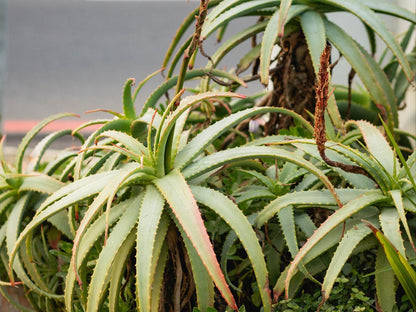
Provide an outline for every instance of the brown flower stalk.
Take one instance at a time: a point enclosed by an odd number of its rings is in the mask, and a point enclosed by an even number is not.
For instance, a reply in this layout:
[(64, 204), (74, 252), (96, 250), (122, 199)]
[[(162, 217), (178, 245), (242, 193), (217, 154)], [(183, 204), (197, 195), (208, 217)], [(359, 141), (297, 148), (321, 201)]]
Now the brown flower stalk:
[(347, 172), (362, 174), (372, 179), (373, 179), (364, 169), (358, 166), (345, 164), (340, 162), (330, 160), (325, 153), (326, 133), (325, 120), (325, 116), (324, 116), (329, 97), (329, 74), (331, 50), (331, 46), (327, 44), (320, 58), (320, 67), (315, 88), (316, 97), (315, 120), (314, 134), (318, 150), (321, 157), (329, 166), (337, 167)]

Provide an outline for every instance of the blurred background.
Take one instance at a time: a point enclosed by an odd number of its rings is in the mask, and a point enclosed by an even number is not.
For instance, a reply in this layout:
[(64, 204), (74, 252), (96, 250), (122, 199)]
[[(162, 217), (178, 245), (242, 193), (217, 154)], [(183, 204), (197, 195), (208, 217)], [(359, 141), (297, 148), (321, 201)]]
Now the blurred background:
[[(160, 68), (166, 50), (178, 27), (191, 10), (198, 6), (199, 1), (137, 1), (35, 0), (0, 0), (0, 104), (2, 133), (8, 135), (8, 145), (16, 144), (10, 140), (14, 137), (18, 140), (36, 122), (52, 114), (63, 112), (73, 112), (81, 115), (81, 119), (93, 119), (106, 116), (102, 114), (84, 114), (85, 111), (100, 108), (121, 111), (121, 93), (125, 80), (132, 76), (138, 81)], [(333, 14), (332, 18), (364, 46), (368, 46), (364, 30), (354, 17), (337, 14)], [(407, 110), (403, 115), (402, 126), (416, 134), (415, 94), (414, 90), (407, 95)], [(333, 82), (346, 84), (349, 69), (345, 62), (341, 62), (334, 70)], [(164, 80), (160, 75), (149, 82), (142, 91), (138, 101), (138, 106), (150, 94), (152, 89)], [(397, 20), (384, 20), (393, 33), (398, 34), (406, 30), (407, 25), (397, 23)], [(414, 0), (397, 1), (402, 6), (414, 11), (416, 3)], [(209, 52), (215, 49), (215, 42), (208, 42), (204, 48)], [(240, 25), (236, 24), (228, 30), (230, 34), (238, 30)], [(248, 92), (261, 87), (260, 85), (250, 85)], [(201, 60), (200, 66), (205, 66), (207, 60)], [(231, 60), (231, 64), (235, 65), (236, 61)]]

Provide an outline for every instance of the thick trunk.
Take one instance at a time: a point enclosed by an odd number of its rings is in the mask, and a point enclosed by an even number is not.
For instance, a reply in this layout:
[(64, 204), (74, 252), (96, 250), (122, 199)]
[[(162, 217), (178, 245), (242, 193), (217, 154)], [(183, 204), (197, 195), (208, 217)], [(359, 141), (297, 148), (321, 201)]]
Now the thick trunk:
[[(315, 106), (315, 94), (314, 90), (315, 76), (311, 59), (304, 35), (300, 31), (294, 33), (283, 39), (281, 51), (278, 56), (276, 68), (272, 73), (271, 77), (273, 84), (273, 93), (269, 101), (268, 106), (281, 107), (295, 111), (307, 119), (311, 119), (307, 111), (314, 114)], [(281, 129), (286, 129), (293, 125), (293, 121), (291, 117), (280, 114), (272, 114), (266, 126), (265, 131), (267, 135), (275, 134)]]
[[(12, 287), (4, 287), (3, 289), (7, 292), (9, 296), (19, 304), (26, 307), (30, 308), (30, 305), (25, 297), (23, 287), (14, 288)], [(0, 294), (0, 311), (3, 312), (20, 312), (20, 310), (16, 308), (5, 298)]]

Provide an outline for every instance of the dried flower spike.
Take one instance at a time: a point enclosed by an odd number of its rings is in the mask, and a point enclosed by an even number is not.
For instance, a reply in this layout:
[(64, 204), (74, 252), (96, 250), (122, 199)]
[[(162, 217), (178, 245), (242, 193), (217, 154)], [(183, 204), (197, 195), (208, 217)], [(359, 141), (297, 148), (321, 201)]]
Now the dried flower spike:
[(358, 174), (362, 174), (372, 179), (373, 179), (364, 169), (358, 166), (350, 165), (335, 161), (330, 160), (325, 153), (326, 134), (325, 121), (325, 112), (329, 97), (329, 73), (330, 65), (331, 47), (328, 43), (320, 56), (320, 67), (315, 88), (316, 97), (315, 120), (314, 134), (318, 150), (321, 157), (329, 166), (338, 167), (345, 171)]

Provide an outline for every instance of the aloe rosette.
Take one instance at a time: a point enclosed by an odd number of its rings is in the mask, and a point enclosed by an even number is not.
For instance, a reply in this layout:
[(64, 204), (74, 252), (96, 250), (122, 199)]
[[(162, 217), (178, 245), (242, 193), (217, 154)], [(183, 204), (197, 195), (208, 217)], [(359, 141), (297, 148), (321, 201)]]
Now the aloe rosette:
[[(356, 127), (365, 143), (365, 151), (335, 142), (327, 142), (327, 152), (330, 159), (345, 163), (358, 165), (367, 172), (369, 176), (345, 172), (338, 168), (332, 168), (351, 188), (334, 189), (342, 204), (340, 208), (328, 190), (309, 190), (300, 184), (296, 187), (296, 191), (274, 198), (257, 216), (255, 223), (259, 228), (277, 215), (282, 223), (287, 223), (283, 229), (288, 247), (293, 257), (293, 261), (281, 275), (274, 288), (275, 301), (284, 290), (290, 298), (300, 285), (305, 267), (308, 271), (317, 273), (326, 269), (326, 274), (322, 283), (323, 302), (328, 299), (336, 278), (349, 257), (359, 251), (375, 247), (375, 240), (368, 237), (371, 231), (362, 221), (363, 218), (380, 227), (386, 237), (392, 242), (404, 259), (411, 259), (416, 255), (411, 226), (407, 221), (407, 214), (414, 214), (416, 210), (415, 191), (415, 152), (405, 161), (398, 146), (386, 126), (393, 149), (378, 128), (365, 121), (355, 121), (348, 124)], [(334, 211), (320, 226), (309, 232), (309, 238), (303, 246), (299, 248), (294, 230), (295, 226), (293, 211), (301, 211), (309, 207), (320, 207)], [(392, 307), (396, 301), (394, 284), (385, 282), (392, 278), (392, 271), (378, 272), (381, 268), (383, 261), (378, 261), (376, 268), (376, 284), (379, 304), (384, 308)], [(313, 140), (301, 139), (286, 140), (280, 136), (271, 136), (249, 144), (254, 145), (272, 144), (278, 146), (292, 146), (312, 157), (323, 164)], [(329, 267), (323, 267), (313, 261), (324, 255), (330, 262)], [(293, 218), (280, 219), (287, 215), (288, 209)], [(326, 252), (336, 247), (330, 254)]]
[[(49, 134), (37, 143), (29, 157), (27, 151), (29, 146), (40, 131), (50, 123), (62, 118), (74, 117), (74, 114), (63, 113), (55, 115), (45, 119), (25, 135), (17, 149), (13, 165), (9, 165), (6, 161), (3, 152), (4, 136), (1, 142), (0, 193), (0, 236), (1, 258), (0, 264), (1, 272), (0, 292), (20, 309), (29, 310), (11, 299), (5, 288), (11, 284), (7, 275), (8, 260), (19, 233), (30, 220), (46, 197), (65, 185), (59, 177), (59, 172), (65, 166), (69, 159), (76, 157), (78, 153), (68, 150), (62, 152), (59, 157), (47, 166), (44, 165), (44, 156), (49, 146), (62, 137), (71, 135), (71, 130), (62, 130)], [(63, 282), (63, 278), (50, 273), (47, 268), (59, 270), (59, 257), (50, 253), (59, 240), (62, 234), (72, 237), (68, 224), (68, 218), (64, 212), (47, 219), (48, 225), (41, 229), (41, 233), (32, 234), (26, 241), (27, 249), (18, 250), (18, 256), (12, 264), (13, 271), (26, 286), (34, 290), (28, 297), (33, 306), (42, 309), (46, 306), (51, 306), (57, 303), (64, 296), (58, 289)], [(74, 137), (82, 143), (84, 139), (82, 135), (78, 134)], [(40, 266), (35, 266), (32, 262), (37, 262)], [(42, 297), (49, 298), (44, 301)], [(25, 166), (23, 163), (26, 157)]]

